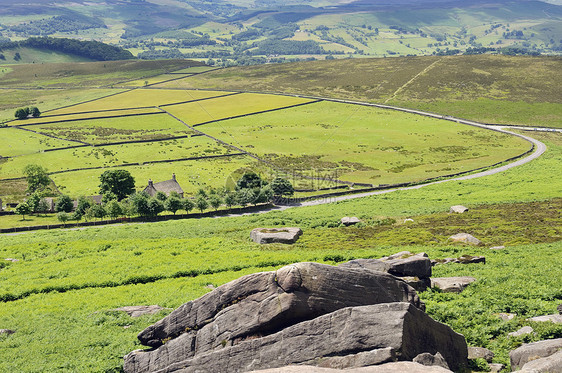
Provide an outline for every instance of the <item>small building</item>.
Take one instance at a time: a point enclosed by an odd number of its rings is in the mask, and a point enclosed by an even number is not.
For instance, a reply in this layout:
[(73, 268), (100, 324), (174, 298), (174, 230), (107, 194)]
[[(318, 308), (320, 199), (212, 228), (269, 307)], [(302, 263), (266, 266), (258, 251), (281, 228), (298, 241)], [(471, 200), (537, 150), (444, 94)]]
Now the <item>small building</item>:
[(150, 178), (148, 181), (148, 185), (143, 191), (152, 197), (154, 197), (158, 192), (162, 192), (169, 196), (171, 192), (175, 192), (179, 194), (182, 199), (184, 196), (184, 192), (183, 190), (177, 181), (174, 173), (172, 179), (156, 183), (154, 183)]

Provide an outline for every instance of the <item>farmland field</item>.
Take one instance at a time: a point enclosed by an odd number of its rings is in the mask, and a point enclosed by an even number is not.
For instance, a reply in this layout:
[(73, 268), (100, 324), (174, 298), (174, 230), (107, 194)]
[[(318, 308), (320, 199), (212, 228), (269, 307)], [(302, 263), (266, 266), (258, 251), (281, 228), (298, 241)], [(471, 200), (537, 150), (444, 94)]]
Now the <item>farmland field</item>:
[[(529, 317), (553, 313), (562, 299), (562, 214), (562, 178), (552, 176), (562, 174), (562, 133), (533, 133), (549, 150), (535, 161), (493, 175), (469, 180), (453, 181), (330, 204), (308, 206), (261, 214), (33, 232), (1, 236), (0, 258), (14, 258), (17, 262), (0, 260), (0, 329), (14, 329), (16, 334), (0, 336), (0, 371), (34, 372), (38, 371), (121, 372), (123, 355), (140, 347), (135, 335), (171, 311), (131, 319), (114, 308), (142, 304), (174, 308), (210, 291), (208, 285), (217, 286), (246, 274), (270, 270), (301, 260), (334, 264), (354, 258), (375, 258), (405, 250), (428, 253), (431, 258), (457, 257), (464, 254), (486, 256), (486, 264), (435, 265), (432, 276), (474, 276), (478, 280), (461, 294), (448, 294), (433, 290), (420, 293), (430, 315), (466, 336), (469, 345), (487, 347), (495, 353), (494, 362), (509, 365), (508, 352), (522, 343), (549, 338), (562, 338), (562, 326), (528, 322)], [(499, 59), (485, 56), (468, 58), (465, 62), (451, 58), (342, 61), (309, 64), (310, 71), (302, 64), (219, 70), (178, 80), (166, 89), (142, 88), (45, 113), (39, 120), (68, 118), (73, 121), (23, 127), (61, 138), (57, 139), (15, 128), (0, 128), (5, 137), (0, 155), (18, 156), (0, 162), (0, 194), (14, 201), (24, 199), (25, 181), (3, 179), (21, 176), (24, 165), (33, 163), (46, 166), (59, 190), (74, 197), (97, 194), (100, 173), (119, 164), (138, 163), (123, 167), (134, 176), (137, 190), (144, 188), (149, 180), (167, 181), (174, 172), (186, 195), (193, 196), (198, 190), (230, 186), (246, 170), (254, 170), (269, 180), (279, 172), (275, 167), (314, 176), (317, 169), (345, 180), (375, 183), (410, 181), (488, 165), (529, 150), (529, 144), (517, 138), (448, 121), (370, 107), (278, 95), (241, 93), (225, 96), (238, 90), (277, 91), (431, 107), (446, 115), (455, 110), (477, 120), (502, 119), (536, 126), (537, 114), (553, 127), (559, 122), (558, 59)], [(260, 246), (248, 239), (251, 228), (299, 226), (305, 233), (296, 244)], [(217, 137), (223, 144), (199, 134), (166, 113), (94, 120), (99, 111), (128, 113), (127, 109), (158, 106), (205, 134)], [(463, 62), (470, 67), (457, 84), (471, 80), (478, 62), (492, 77), (459, 91), (453, 78)], [(0, 218), (0, 227), (54, 223), (54, 215), (25, 217), (14, 215)], [(66, 150), (44, 151), (77, 143), (69, 140), (99, 143), (138, 139), (149, 140), (153, 142), (104, 146), (84, 146)], [(448, 236), (462, 231), (473, 234), (484, 243), (478, 247), (450, 243)], [(494, 70), (499, 64), (527, 67), (541, 61), (525, 80), (517, 67)], [(537, 333), (513, 339), (506, 334), (531, 324)], [(358, 216), (363, 222), (354, 228), (339, 225), (342, 216)], [(463, 215), (448, 214), (450, 205), (463, 204), (471, 209)], [(503, 321), (496, 316), (500, 312), (518, 313), (512, 321)], [(241, 149), (272, 164), (261, 162), (249, 155), (232, 155)], [(154, 138), (167, 135), (191, 136), (166, 141)], [(224, 157), (184, 160), (179, 159), (207, 155)], [(503, 113), (517, 107), (523, 101), (525, 110)], [(178, 88), (221, 89), (217, 91), (170, 89)], [(308, 180), (296, 178), (293, 184), (303, 186)], [(434, 74), (435, 81), (425, 79), (425, 74)], [(488, 250), (502, 244), (505, 250)], [(68, 171), (88, 166), (96, 169)]]

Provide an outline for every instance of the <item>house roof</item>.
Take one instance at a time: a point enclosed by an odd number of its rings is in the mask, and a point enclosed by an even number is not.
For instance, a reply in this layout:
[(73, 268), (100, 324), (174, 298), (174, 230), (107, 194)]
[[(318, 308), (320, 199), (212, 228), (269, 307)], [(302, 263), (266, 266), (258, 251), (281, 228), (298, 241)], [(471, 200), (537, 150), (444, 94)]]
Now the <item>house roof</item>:
[(146, 192), (150, 195), (154, 194), (157, 192), (163, 192), (169, 195), (172, 192), (176, 192), (181, 195), (185, 192), (183, 190), (177, 181), (173, 173), (172, 179), (160, 182), (154, 183), (150, 179), (148, 185), (144, 190)]

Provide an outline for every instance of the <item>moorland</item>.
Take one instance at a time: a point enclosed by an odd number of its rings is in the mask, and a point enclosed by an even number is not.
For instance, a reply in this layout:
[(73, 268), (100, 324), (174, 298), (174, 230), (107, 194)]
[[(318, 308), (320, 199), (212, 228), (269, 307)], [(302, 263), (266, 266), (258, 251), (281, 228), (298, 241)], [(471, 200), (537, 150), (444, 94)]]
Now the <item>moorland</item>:
[[(300, 173), (303, 183), (308, 170), (339, 169), (337, 178), (381, 184), (452, 173), (435, 164), (445, 156), (452, 169), (487, 166), (528, 150), (529, 144), (521, 139), (449, 121), (395, 111), (317, 99), (338, 98), (416, 108), (483, 122), (532, 127), (560, 128), (562, 111), (559, 93), (561, 59), (556, 57), (514, 57), (485, 55), (329, 61), (223, 69), (196, 66), (190, 61), (106, 62), (25, 66), (37, 78), (26, 80), (24, 66), (1, 67), (2, 96), (14, 100), (3, 107), (6, 121), (4, 153), (14, 155), (1, 163), (1, 195), (17, 200), (24, 198), (26, 186), (19, 173), (26, 162), (42, 163), (52, 171), (69, 171), (50, 175), (57, 186), (73, 196), (95, 191), (103, 167), (133, 162), (144, 164), (131, 166), (141, 188), (148, 178), (167, 178), (174, 170), (188, 194), (219, 179), (222, 184), (229, 172), (250, 167), (265, 176), (274, 175), (271, 164), (228, 155), (233, 145), (272, 163), (286, 173)], [(126, 305), (153, 304), (174, 308), (209, 291), (209, 285), (217, 286), (248, 273), (269, 270), (300, 260), (334, 264), (354, 258), (376, 258), (404, 250), (427, 253), (432, 259), (484, 254), (487, 263), (435, 265), (434, 277), (471, 275), (478, 280), (460, 294), (441, 293), (436, 288), (420, 293), (430, 315), (464, 335), (469, 345), (487, 347), (495, 353), (494, 361), (509, 366), (508, 352), (523, 342), (562, 337), (561, 325), (527, 321), (529, 317), (553, 313), (562, 299), (561, 191), (562, 139), (560, 132), (532, 132), (531, 136), (545, 143), (549, 150), (535, 161), (493, 175), (469, 180), (453, 181), (363, 198), (254, 215), (195, 219), (1, 235), (0, 257), (19, 261), (0, 261), (0, 327), (17, 330), (13, 335), (0, 335), (0, 371), (91, 371), (120, 372), (124, 354), (139, 347), (135, 334), (171, 311), (134, 318), (113, 309)], [(266, 226), (300, 226), (305, 233), (296, 244), (259, 246), (249, 239), (250, 229)], [(40, 117), (8, 122), (16, 107), (35, 104), (45, 109)], [(193, 157), (203, 154), (225, 155), (222, 166), (205, 159), (147, 164), (152, 160)], [(448, 236), (463, 231), (482, 239), (480, 247), (450, 243)], [(363, 222), (355, 227), (343, 227), (338, 223), (342, 216), (358, 216)], [(536, 333), (512, 338), (506, 334), (530, 324)], [(135, 146), (129, 144), (103, 145), (129, 138), (152, 141)], [(461, 215), (448, 214), (450, 205), (467, 205), (470, 211)], [(518, 314), (507, 322), (497, 315), (503, 311)], [(94, 170), (71, 171), (89, 161)], [(25, 104), (17, 102), (18, 93), (27, 98)]]

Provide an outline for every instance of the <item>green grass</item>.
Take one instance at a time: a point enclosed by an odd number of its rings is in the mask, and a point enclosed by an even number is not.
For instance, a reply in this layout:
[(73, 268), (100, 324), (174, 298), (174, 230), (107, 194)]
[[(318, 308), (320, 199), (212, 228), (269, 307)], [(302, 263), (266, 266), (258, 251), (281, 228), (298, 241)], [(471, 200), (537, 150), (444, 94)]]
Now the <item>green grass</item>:
[(562, 85), (562, 57), (517, 57), (486, 55), (471, 56), (433, 57), (409, 57), (397, 59), (357, 59), (229, 68), (211, 72), (172, 83), (187, 88), (213, 88), (280, 92), (380, 102), (435, 111), (449, 115), (455, 114), (476, 120), (508, 124), (513, 123), (532, 126), (541, 125), (559, 128), (562, 121), (562, 102), (557, 88)]
[(281, 108), (309, 102), (313, 100), (291, 97), (245, 93), (237, 95), (225, 97), (220, 97), (209, 100), (198, 102), (175, 105), (165, 107), (165, 110), (178, 117), (190, 125), (194, 125), (210, 121), (218, 120), (230, 117), (251, 114), (257, 112)]
[(251, 117), (212, 123), (201, 127), (206, 133), (242, 147), (248, 151), (270, 160), (283, 169), (293, 172), (325, 176), (353, 182), (385, 184), (413, 181), (460, 172), (496, 163), (530, 150), (530, 145), (519, 138), (470, 127), (446, 121), (374, 108), (328, 102), (322, 102), (283, 111), (281, 115), (277, 112), (255, 115)]
[[(150, 178), (155, 182), (167, 180), (171, 178), (172, 173), (176, 173), (178, 182), (184, 191), (186, 196), (193, 195), (201, 188), (220, 188), (225, 186), (229, 180), (229, 175), (237, 172), (241, 169), (256, 169), (254, 160), (241, 156), (234, 156), (225, 158), (154, 164), (145, 164), (141, 166), (131, 166), (126, 168), (135, 179), (137, 189), (145, 189)], [(53, 180), (62, 192), (73, 196), (88, 195), (94, 195), (99, 193), (99, 177), (104, 169), (72, 172), (52, 175)]]
[[(32, 64), (55, 63), (89, 62), (92, 61), (91, 59), (49, 50), (24, 47), (25, 48), (17, 48), (2, 50), (6, 60), (1, 61), (4, 64)], [(21, 59), (15, 61), (14, 57), (16, 53), (19, 53)]]
[(121, 82), (144, 78), (192, 66), (202, 65), (196, 61), (182, 60), (148, 61), (133, 60), (125, 61), (110, 61), (83, 63), (32, 64), (15, 65), (11, 66), (12, 71), (0, 77), (0, 83), (4, 87), (63, 87), (67, 88), (111, 85)]
[[(125, 164), (143, 164), (144, 162), (173, 160), (175, 159), (225, 154), (233, 152), (205, 136), (187, 138), (137, 144), (126, 144), (107, 146), (77, 148), (60, 150), (44, 153), (35, 153), (10, 159), (1, 164), (0, 175), (5, 178), (23, 177), (23, 169), (28, 164), (37, 164), (43, 166), (50, 172), (55, 172), (82, 168), (119, 166)], [(166, 169), (168, 174), (172, 174), (177, 166), (173, 163), (165, 164), (159, 167)], [(77, 179), (74, 184), (84, 184), (85, 188), (97, 187), (99, 180), (94, 181), (95, 185), (87, 185), (84, 179)], [(66, 184), (56, 184), (60, 187)], [(98, 170), (100, 174), (104, 171)], [(61, 163), (61, 159), (66, 160)]]
[[(32, 127), (33, 130), (41, 133), (66, 139), (83, 141), (93, 144), (100, 144), (123, 141), (148, 140), (184, 135), (194, 132), (184, 125), (168, 115), (162, 114), (160, 115), (150, 115), (121, 117), (117, 117), (106, 119), (78, 120), (69, 122), (44, 124)], [(110, 115), (118, 112), (106, 112)], [(68, 116), (62, 116), (57, 118), (63, 119)], [(72, 114), (67, 117), (73, 117)]]
[(76, 113), (92, 111), (122, 109), (165, 105), (180, 102), (210, 98), (227, 94), (231, 92), (204, 91), (194, 90), (167, 90), (136, 89), (124, 92), (118, 95), (109, 97), (56, 110), (46, 113), (49, 115), (55, 115)]
[(75, 143), (67, 141), (51, 138), (19, 129), (6, 127), (7, 128), (0, 128), (0, 133), (2, 137), (10, 141), (5, 141), (0, 144), (0, 156), (5, 157), (9, 157), (20, 156), (28, 154), (40, 152), (47, 149), (56, 148), (75, 145)]

